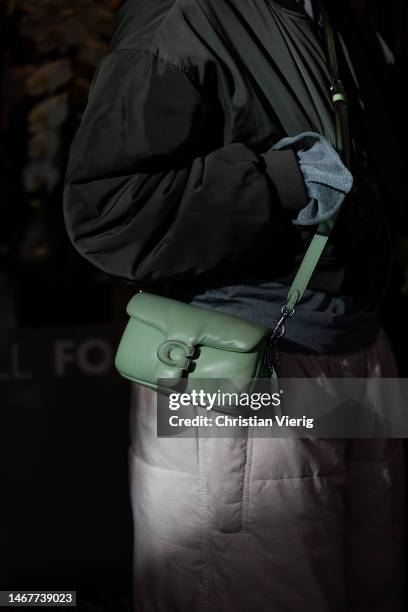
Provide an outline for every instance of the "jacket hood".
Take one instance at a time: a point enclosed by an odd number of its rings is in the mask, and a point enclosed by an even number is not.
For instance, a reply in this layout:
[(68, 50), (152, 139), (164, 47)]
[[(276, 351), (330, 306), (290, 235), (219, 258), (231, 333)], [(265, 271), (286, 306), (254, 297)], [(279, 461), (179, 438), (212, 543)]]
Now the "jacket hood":
[(117, 48), (134, 47), (138, 47), (142, 42), (145, 44), (150, 42), (161, 23), (173, 6), (177, 4), (177, 0), (125, 0), (117, 11), (115, 16), (114, 27), (114, 33), (110, 44), (111, 49)]
[[(110, 47), (112, 49), (118, 48), (137, 47), (142, 44), (149, 44), (153, 38), (155, 33), (160, 26), (163, 20), (173, 7), (180, 3), (180, 0), (124, 0), (116, 13), (114, 25), (114, 32)], [(302, 14), (306, 14), (297, 0), (265, 0), (265, 2), (271, 2), (289, 10)]]

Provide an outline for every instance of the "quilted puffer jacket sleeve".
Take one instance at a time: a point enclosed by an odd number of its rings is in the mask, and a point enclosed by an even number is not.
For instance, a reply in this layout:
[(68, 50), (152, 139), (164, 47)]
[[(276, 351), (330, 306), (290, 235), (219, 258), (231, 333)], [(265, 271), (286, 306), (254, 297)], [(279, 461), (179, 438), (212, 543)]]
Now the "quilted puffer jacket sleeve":
[[(93, 80), (87, 107), (72, 146), (65, 180), (64, 199), (64, 216), (69, 237), (78, 251), (96, 266), (109, 274), (137, 283), (162, 282), (205, 275), (239, 267), (241, 262), (266, 248), (277, 251), (273, 236), (291, 225), (290, 213), (282, 207), (280, 197), (265, 159), (240, 142), (222, 146), (222, 125), (219, 110), (196, 87), (184, 70), (150, 51), (132, 50), (116, 50), (108, 54), (99, 64)], [(294, 209), (308, 202), (306, 197), (296, 195)], [(283, 152), (287, 168), (295, 166), (294, 158)], [(279, 182), (286, 185), (281, 173)]]

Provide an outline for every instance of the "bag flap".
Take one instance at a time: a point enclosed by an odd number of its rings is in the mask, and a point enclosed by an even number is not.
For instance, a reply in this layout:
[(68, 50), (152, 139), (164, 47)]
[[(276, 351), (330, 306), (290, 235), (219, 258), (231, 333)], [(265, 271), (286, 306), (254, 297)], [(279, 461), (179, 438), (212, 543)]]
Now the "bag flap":
[(127, 306), (127, 315), (161, 331), (167, 340), (178, 340), (188, 345), (200, 345), (239, 352), (249, 352), (254, 350), (266, 335), (271, 332), (269, 328), (240, 318), (211, 309), (203, 308), (149, 293), (140, 292), (131, 299)]

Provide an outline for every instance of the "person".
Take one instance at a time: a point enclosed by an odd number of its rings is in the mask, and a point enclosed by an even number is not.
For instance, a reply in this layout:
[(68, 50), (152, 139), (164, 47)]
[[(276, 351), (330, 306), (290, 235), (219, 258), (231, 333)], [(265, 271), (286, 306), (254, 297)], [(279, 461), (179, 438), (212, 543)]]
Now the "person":
[[(280, 375), (291, 377), (398, 377), (391, 345), (377, 318), (389, 279), (393, 219), (398, 218), (398, 158), (382, 100), (388, 73), (381, 46), (346, 7), (326, 5), (335, 28), (341, 73), (348, 94), (351, 137), (351, 165), (348, 169), (335, 151), (335, 121), (330, 89), (331, 83), (319, 3), (293, 0), (126, 0), (118, 10), (109, 52), (97, 67), (82, 122), (73, 142), (65, 180), (64, 212), (67, 231), (76, 249), (97, 267), (135, 287), (272, 326), (285, 299), (291, 281), (319, 222), (338, 214), (329, 244), (280, 345)], [(134, 598), (136, 611), (225, 612), (314, 610), (320, 612), (375, 610), (386, 612), (403, 610), (403, 449), (399, 439), (264, 439), (249, 427), (244, 438), (159, 438), (156, 434), (156, 399), (154, 391), (132, 384), (130, 478), (134, 531)]]

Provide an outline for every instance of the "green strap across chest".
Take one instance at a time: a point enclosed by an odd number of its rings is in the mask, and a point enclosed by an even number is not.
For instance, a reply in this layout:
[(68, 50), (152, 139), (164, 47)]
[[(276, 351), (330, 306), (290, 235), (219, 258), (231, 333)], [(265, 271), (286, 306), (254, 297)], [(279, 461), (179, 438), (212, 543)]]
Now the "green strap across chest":
[[(350, 167), (350, 142), (347, 99), (340, 77), (334, 33), (326, 10), (319, 0), (320, 9), (323, 19), (329, 65), (332, 77), (331, 91), (335, 114), (336, 128), (336, 148), (346, 166)], [(296, 305), (302, 297), (314, 272), (327, 243), (337, 215), (318, 226), (314, 236), (311, 241), (290, 288), (288, 294), (286, 305), (287, 312), (292, 313)]]

